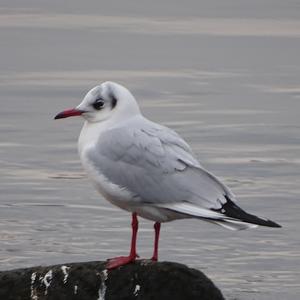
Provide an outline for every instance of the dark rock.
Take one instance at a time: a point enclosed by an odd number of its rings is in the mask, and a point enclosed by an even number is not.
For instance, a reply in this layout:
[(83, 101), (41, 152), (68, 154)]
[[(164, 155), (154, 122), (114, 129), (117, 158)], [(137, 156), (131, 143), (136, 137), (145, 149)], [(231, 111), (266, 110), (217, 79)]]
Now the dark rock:
[(161, 262), (155, 263), (147, 261), (136, 261), (138, 262), (110, 271), (105, 270), (105, 262), (94, 262), (72, 263), (64, 265), (60, 265), (22, 269), (0, 272), (0, 299), (7, 300), (79, 300), (129, 300), (133, 299), (138, 300), (160, 300), (171, 300), (186, 299), (191, 300), (195, 299), (200, 300), (220, 300), (224, 299), (221, 293), (207, 277), (201, 272), (181, 264), (168, 262)]

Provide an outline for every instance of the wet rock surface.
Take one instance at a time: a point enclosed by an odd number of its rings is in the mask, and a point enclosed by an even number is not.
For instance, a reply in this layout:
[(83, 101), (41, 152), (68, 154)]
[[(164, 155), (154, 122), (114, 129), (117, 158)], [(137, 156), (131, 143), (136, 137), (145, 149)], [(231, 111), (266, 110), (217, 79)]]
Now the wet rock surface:
[(175, 300), (177, 299), (220, 300), (224, 299), (219, 289), (201, 272), (181, 264), (170, 262), (162, 262), (154, 263), (147, 261), (136, 261), (138, 262), (110, 271), (105, 270), (105, 262), (93, 262), (71, 263), (60, 265), (41, 267), (37, 267), (0, 272), (0, 299), (11, 300), (71, 300), (69, 299), (92, 300), (141, 299), (146, 300), (154, 299)]

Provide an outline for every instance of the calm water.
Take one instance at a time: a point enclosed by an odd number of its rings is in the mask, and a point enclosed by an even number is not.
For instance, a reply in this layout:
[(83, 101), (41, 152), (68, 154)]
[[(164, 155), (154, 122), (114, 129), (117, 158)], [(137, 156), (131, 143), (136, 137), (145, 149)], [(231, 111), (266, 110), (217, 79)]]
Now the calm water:
[[(105, 202), (94, 190), (84, 175), (77, 155), (76, 142), (83, 121), (79, 119), (52, 121), (53, 116), (63, 109), (73, 107), (79, 103), (88, 89), (105, 80), (118, 81), (132, 90), (147, 117), (174, 128), (190, 143), (203, 165), (224, 180), (238, 196), (240, 205), (251, 212), (271, 218), (284, 226), (279, 230), (260, 228), (252, 231), (232, 232), (195, 220), (183, 220), (163, 225), (160, 252), (160, 259), (181, 262), (202, 270), (220, 287), (228, 299), (298, 299), (300, 292), (300, 237), (299, 233), (300, 189), (300, 69), (299, 62), (300, 38), (299, 4), (295, 1), (227, 1), (221, 4), (216, 1), (163, 1), (157, 6), (148, 1), (112, 1), (105, 5), (96, 1), (72, 1), (69, 6), (58, 1), (25, 1), (0, 1), (0, 38), (1, 42), (0, 79), (0, 191), (0, 270), (44, 264), (94, 260), (101, 260), (127, 252), (130, 236), (129, 215)], [(149, 257), (152, 251), (152, 223), (142, 220), (138, 246), (140, 256)]]

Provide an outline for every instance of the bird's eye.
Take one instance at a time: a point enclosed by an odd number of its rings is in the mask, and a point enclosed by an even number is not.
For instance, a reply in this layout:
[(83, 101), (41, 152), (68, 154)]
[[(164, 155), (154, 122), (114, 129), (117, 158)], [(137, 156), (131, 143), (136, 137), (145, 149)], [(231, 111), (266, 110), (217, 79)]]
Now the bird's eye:
[(99, 110), (103, 108), (104, 104), (104, 103), (103, 99), (97, 99), (93, 104), (94, 109)]

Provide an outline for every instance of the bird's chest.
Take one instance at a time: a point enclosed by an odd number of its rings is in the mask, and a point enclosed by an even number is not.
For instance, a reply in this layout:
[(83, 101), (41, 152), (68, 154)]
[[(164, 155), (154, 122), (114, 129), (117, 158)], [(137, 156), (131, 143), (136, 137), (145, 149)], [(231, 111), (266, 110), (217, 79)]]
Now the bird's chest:
[(125, 210), (129, 210), (130, 204), (134, 198), (131, 192), (130, 192), (125, 188), (118, 185), (110, 181), (103, 173), (100, 166), (98, 165), (96, 161), (91, 160), (88, 154), (89, 151), (95, 151), (94, 145), (90, 144), (85, 146), (79, 152), (81, 160), (83, 167), (87, 173), (93, 184), (99, 193), (105, 197), (108, 201), (117, 206)]

